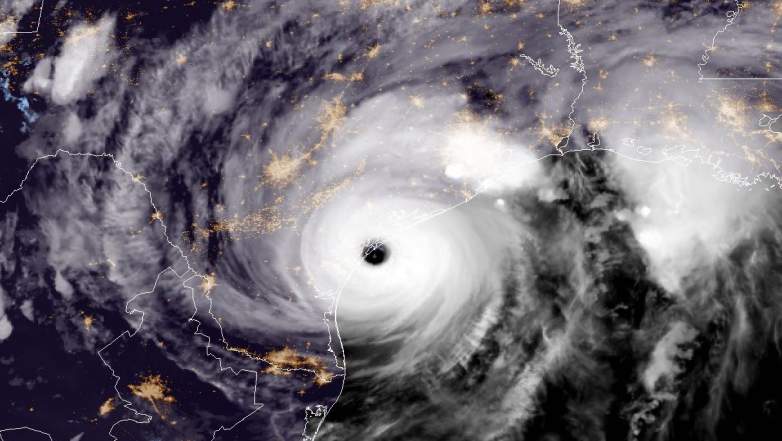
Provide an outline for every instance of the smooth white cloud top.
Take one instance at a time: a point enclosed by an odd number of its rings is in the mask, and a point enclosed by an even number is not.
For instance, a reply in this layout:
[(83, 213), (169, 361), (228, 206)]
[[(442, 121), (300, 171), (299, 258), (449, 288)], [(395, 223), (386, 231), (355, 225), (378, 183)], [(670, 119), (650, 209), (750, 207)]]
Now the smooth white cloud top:
[(532, 153), (521, 145), (511, 145), (498, 134), (477, 124), (465, 124), (449, 130), (442, 148), (441, 153), (444, 164), (444, 174), (451, 179), (465, 181), (479, 191), (492, 193), (517, 189), (531, 185), (541, 179), (539, 165)]
[(69, 113), (65, 120), (63, 124), (63, 131), (64, 139), (66, 143), (70, 144), (74, 142), (78, 139), (82, 132), (82, 124), (77, 114), (75, 113)]
[(8, 318), (5, 311), (5, 303), (10, 300), (5, 295), (1, 287), (0, 290), (0, 342), (10, 337), (13, 327)]
[(46, 57), (39, 62), (34, 69), (32, 74), (23, 85), (24, 92), (33, 92), (42, 95), (46, 95), (51, 91), (52, 83), (51, 77), (53, 61), (51, 57)]
[(687, 165), (673, 161), (656, 164), (617, 158), (616, 167), (622, 186), (636, 205), (635, 211), (628, 219), (638, 241), (649, 257), (653, 275), (664, 288), (674, 293), (681, 293), (683, 279), (697, 269), (712, 264), (732, 249), (741, 238), (746, 237), (758, 226), (758, 213), (763, 211), (766, 192), (744, 190), (732, 184), (717, 182), (706, 167), (693, 164)]
[(64, 105), (75, 101), (86, 95), (93, 83), (106, 73), (106, 65), (111, 61), (112, 35), (115, 22), (113, 17), (105, 16), (95, 24), (84, 24), (78, 25), (71, 29), (66, 39), (61, 53), (54, 62), (54, 74), (51, 92), (52, 100), (57, 104)]

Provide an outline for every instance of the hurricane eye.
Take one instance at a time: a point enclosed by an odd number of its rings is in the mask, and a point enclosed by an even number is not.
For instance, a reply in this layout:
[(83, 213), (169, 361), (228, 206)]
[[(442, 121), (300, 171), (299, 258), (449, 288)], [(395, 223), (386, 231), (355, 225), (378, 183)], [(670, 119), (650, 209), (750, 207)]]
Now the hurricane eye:
[(389, 255), (389, 251), (387, 247), (383, 242), (377, 241), (369, 241), (363, 246), (362, 255), (363, 260), (367, 263), (374, 266), (380, 265), (387, 261)]

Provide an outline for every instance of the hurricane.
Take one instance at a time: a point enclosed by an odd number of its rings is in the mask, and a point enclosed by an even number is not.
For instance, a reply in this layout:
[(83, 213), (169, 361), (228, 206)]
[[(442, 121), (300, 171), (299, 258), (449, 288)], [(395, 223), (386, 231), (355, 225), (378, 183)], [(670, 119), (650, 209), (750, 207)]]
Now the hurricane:
[(782, 14), (780, 1), (647, 1), (537, 0), (424, 1), (382, 0), (289, 2), (261, 0), (126, 2), (0, 0), (0, 131), (4, 148), (0, 179), (0, 367), (7, 384), (0, 387), (0, 438), (255, 440), (772, 440), (780, 430), (782, 273), (780, 48), (776, 33)]

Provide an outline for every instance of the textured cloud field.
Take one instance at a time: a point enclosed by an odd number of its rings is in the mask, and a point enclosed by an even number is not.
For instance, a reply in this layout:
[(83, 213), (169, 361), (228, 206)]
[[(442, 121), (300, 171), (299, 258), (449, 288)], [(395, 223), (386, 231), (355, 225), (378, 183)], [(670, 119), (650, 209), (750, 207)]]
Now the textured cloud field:
[(779, 337), (782, 276), (780, 214), (781, 70), (777, 28), (782, 16), (780, 1), (387, 1), (271, 2), (267, 1), (45, 2), (0, 0), (0, 131), (4, 148), (0, 180), (0, 361), (4, 378), (0, 437), (27, 436), (56, 439), (363, 439), (394, 440), (773, 439), (780, 428)]

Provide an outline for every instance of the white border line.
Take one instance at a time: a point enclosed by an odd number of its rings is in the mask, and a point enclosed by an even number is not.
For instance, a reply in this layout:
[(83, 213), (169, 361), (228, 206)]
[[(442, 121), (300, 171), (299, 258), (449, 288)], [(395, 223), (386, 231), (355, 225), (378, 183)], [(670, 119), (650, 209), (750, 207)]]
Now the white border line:
[[(604, 151), (620, 155), (629, 159), (653, 163), (659, 161), (647, 161), (627, 156), (609, 148), (597, 148), (599, 142), (587, 148), (572, 150), (560, 150), (566, 147), (577, 124), (574, 120), (575, 106), (584, 91), (584, 87), (588, 79), (585, 70), (581, 53), (580, 45), (576, 43), (572, 35), (560, 22), (560, 0), (557, 7), (557, 24), (560, 30), (560, 35), (565, 36), (568, 43), (568, 52), (572, 61), (570, 67), (582, 74), (580, 91), (572, 102), (568, 118), (571, 123), (571, 129), (565, 145), (556, 148), (560, 152), (545, 155), (537, 160), (552, 156), (563, 156), (567, 154), (588, 151)], [(140, 330), (143, 323), (143, 311), (134, 309), (128, 311), (129, 304), (139, 296), (153, 293), (162, 274), (170, 269), (180, 279), (192, 271), (192, 275), (182, 282), (183, 286), (191, 291), (195, 307), (195, 289), (184, 284), (194, 278), (202, 278), (206, 276), (197, 273), (190, 266), (188, 258), (180, 248), (168, 240), (165, 224), (161, 221), (165, 236), (169, 244), (178, 251), (187, 264), (188, 270), (180, 276), (170, 266), (158, 273), (155, 283), (151, 291), (142, 292), (137, 294), (126, 303), (126, 312), (131, 313), (138, 312), (142, 313), (142, 320), (134, 331), (125, 331), (118, 336), (108, 344), (98, 351), (98, 355), (116, 379), (115, 386), (115, 391), (126, 407), (133, 411), (137, 415), (148, 417), (147, 424), (153, 416), (141, 413), (132, 408), (132, 403), (122, 398), (117, 388), (120, 378), (103, 358), (100, 353), (124, 336), (132, 337)], [(254, 396), (254, 405), (259, 406), (229, 427), (222, 426), (212, 433), (212, 441), (220, 431), (229, 431), (261, 409), (264, 405), (255, 401), (255, 393), (257, 393), (257, 380), (258, 372), (244, 369), (237, 371), (230, 366), (224, 367), (221, 359), (210, 352), (211, 338), (199, 330), (201, 322), (195, 319), (197, 308), (190, 320), (199, 324), (194, 334), (206, 337), (208, 341), (206, 348), (207, 355), (218, 360), (221, 372), (229, 369), (235, 376), (244, 371), (255, 374), (256, 380)], [(31, 172), (40, 160), (54, 158), (60, 153), (75, 156), (103, 158), (110, 158), (118, 169), (132, 177), (131, 173), (121, 167), (120, 163), (111, 154), (103, 153), (98, 154), (88, 153), (73, 153), (59, 148), (55, 153), (36, 158), (18, 187), (5, 197), (0, 204), (4, 204), (16, 193), (21, 191)], [(713, 39), (711, 48), (707, 48), (702, 58), (704, 63), (698, 63), (699, 81), (716, 81), (744, 80), (765, 81), (782, 80), (782, 78), (745, 78), (703, 77), (701, 68), (707, 66), (709, 59), (708, 55), (716, 48), (716, 39), (718, 35), (726, 31), (738, 15), (738, 11), (728, 14), (728, 23), (716, 33)], [(347, 278), (334, 299), (334, 307), (331, 313), (324, 313), (324, 320), (328, 324), (327, 316), (332, 315), (337, 337), (341, 344), (337, 315), (339, 298), (351, 277), (352, 273)], [(346, 379), (346, 365), (339, 366), (339, 359), (336, 366), (343, 369), (343, 373), (334, 375), (343, 377), (342, 386), (336, 400), (325, 411), (311, 439), (317, 437), (320, 427), (326, 419), (329, 412), (336, 404), (342, 393)], [(42, 15), (45, 0), (42, 0), (39, 9), (39, 16), (36, 29), (31, 31), (0, 32), (0, 34), (31, 34), (39, 32)], [(0, 441), (4, 432), (18, 430), (28, 430), (48, 436), (52, 440), (51, 434), (25, 426), (5, 429), (0, 429)], [(480, 193), (480, 191), (467, 200), (447, 209), (434, 213), (424, 221), (438, 216), (459, 206), (466, 204)], [(153, 209), (156, 209), (152, 200), (152, 196), (146, 185), (142, 183), (149, 196)], [(215, 320), (219, 327), (223, 343), (227, 344), (219, 322)], [(124, 419), (116, 422), (111, 428), (124, 421), (142, 422), (128, 419)], [(342, 352), (342, 361), (346, 364), (346, 359), (344, 355), (344, 346), (340, 344)], [(214, 318), (211, 311), (212, 301), (210, 297), (209, 301), (210, 307), (208, 313)], [(329, 351), (337, 355), (329, 343)], [(116, 440), (110, 429), (109, 434)], [(736, 4), (740, 11), (740, 6), (737, 0)], [(309, 371), (308, 369), (293, 369)], [(672, 159), (668, 158), (658, 162)], [(326, 326), (329, 331), (331, 326)], [(761, 176), (755, 176), (756, 180)], [(532, 62), (531, 58), (526, 60)]]
[(716, 32), (712, 38), (711, 45), (706, 48), (701, 56), (701, 62), (697, 63), (698, 69), (698, 82), (705, 81), (782, 81), (782, 77), (771, 77), (767, 78), (755, 77), (704, 77), (702, 69), (708, 65), (712, 54), (717, 48), (716, 42), (720, 34), (727, 32), (728, 28), (734, 24), (740, 13), (743, 8), (743, 0), (734, 0), (736, 6), (736, 10), (728, 11), (725, 16), (727, 21), (724, 26)]
[[(125, 312), (130, 315), (141, 313), (141, 319), (138, 326), (133, 330), (124, 331), (103, 347), (97, 351), (97, 355), (115, 378), (114, 388), (118, 399), (122, 402), (124, 407), (143, 419), (139, 421), (129, 418), (120, 419), (111, 426), (108, 434), (115, 440), (119, 439), (112, 433), (117, 425), (123, 422), (132, 422), (142, 424), (149, 424), (154, 416), (146, 414), (135, 409), (132, 402), (123, 398), (118, 389), (120, 378), (111, 366), (103, 357), (101, 353), (123, 337), (132, 338), (142, 329), (145, 311), (130, 307), (130, 303), (142, 295), (153, 294), (161, 277), (165, 272), (170, 271), (179, 279), (191, 275), (181, 282), (183, 287), (190, 290), (195, 310), (188, 321), (195, 321), (199, 325), (193, 334), (207, 337), (206, 354), (214, 359), (218, 360), (220, 372), (228, 370), (236, 376), (243, 372), (254, 374), (255, 378), (253, 396), (254, 409), (227, 428), (223, 425), (212, 432), (211, 440), (213, 441), (219, 432), (231, 430), (262, 408), (264, 403), (257, 403), (258, 371), (244, 369), (236, 370), (229, 366), (223, 366), (222, 358), (218, 357), (210, 352), (211, 338), (199, 331), (201, 322), (194, 318), (198, 312), (195, 299), (195, 289), (185, 284), (193, 278), (203, 279), (207, 276), (198, 273), (192, 267), (188, 257), (181, 248), (170, 240), (167, 230), (167, 225), (160, 219), (162, 234), (168, 244), (177, 251), (186, 264), (187, 270), (179, 275), (170, 265), (157, 274), (154, 285), (151, 290), (138, 293), (126, 302)], [(4, 199), (0, 201), (0, 205), (6, 204), (11, 197), (22, 190), (30, 175), (41, 160), (54, 159), (62, 155), (73, 157), (104, 159), (110, 159), (115, 167), (134, 182), (142, 186), (148, 197), (150, 205), (153, 211), (158, 211), (151, 192), (145, 183), (130, 171), (124, 168), (112, 153), (96, 153), (72, 152), (59, 148), (52, 154), (40, 155), (32, 162), (17, 188), (13, 189)], [(51, 434), (25, 426), (24, 427), (0, 429), (0, 441), (3, 441), (1, 432), (16, 430), (29, 430), (46, 435), (53, 441)], [(227, 345), (222, 327), (217, 319), (212, 313), (212, 299), (208, 295), (209, 305), (209, 314), (215, 322), (220, 331), (222, 341)], [(315, 372), (308, 369), (285, 369), (285, 370)], [(336, 374), (335, 378), (343, 374)], [(268, 364), (274, 365), (265, 360)]]
[(751, 81), (749, 80), (758, 81), (782, 81), (782, 77), (704, 77), (699, 79), (699, 81)]
[(39, 8), (39, 13), (37, 22), (35, 30), (31, 31), (4, 31), (0, 32), (0, 35), (17, 34), (33, 34), (38, 33), (41, 24), (42, 16), (45, 0), (41, 0)]
[(50, 441), (53, 441), (51, 434), (37, 429), (32, 428), (28, 426), (22, 426), (20, 427), (15, 427), (3, 429), (0, 429), (0, 441), (4, 441), (2, 434), (3, 432), (7, 432), (25, 430), (31, 431), (39, 434), (47, 436)]

